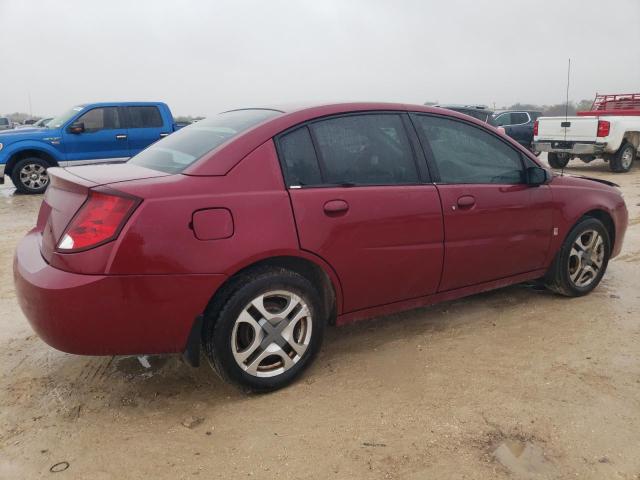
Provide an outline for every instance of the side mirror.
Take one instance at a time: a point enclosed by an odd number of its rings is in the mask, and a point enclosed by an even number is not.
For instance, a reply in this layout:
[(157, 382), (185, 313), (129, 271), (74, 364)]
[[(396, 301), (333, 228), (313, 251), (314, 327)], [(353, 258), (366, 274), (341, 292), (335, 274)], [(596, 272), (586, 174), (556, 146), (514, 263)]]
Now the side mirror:
[(541, 167), (534, 166), (526, 168), (526, 181), (527, 185), (532, 186), (539, 186), (547, 183), (551, 179), (549, 172), (545, 169)]
[(79, 134), (84, 132), (85, 128), (84, 123), (80, 122), (74, 122), (69, 128), (69, 132), (73, 134)]

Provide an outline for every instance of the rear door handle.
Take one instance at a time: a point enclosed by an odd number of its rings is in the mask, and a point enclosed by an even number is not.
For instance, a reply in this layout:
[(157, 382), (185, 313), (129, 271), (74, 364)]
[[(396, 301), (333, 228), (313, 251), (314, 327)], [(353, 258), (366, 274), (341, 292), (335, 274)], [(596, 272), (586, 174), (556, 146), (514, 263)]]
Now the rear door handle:
[(118, 134), (114, 137), (119, 140), (123, 140), (127, 139), (127, 135), (125, 134)]
[(343, 200), (332, 200), (324, 203), (324, 210), (326, 214), (331, 215), (339, 214), (344, 213), (349, 210), (349, 206), (347, 202)]
[(457, 203), (458, 207), (463, 208), (469, 208), (475, 205), (476, 201), (474, 197), (469, 195), (464, 195), (460, 197), (459, 197), (457, 201)]

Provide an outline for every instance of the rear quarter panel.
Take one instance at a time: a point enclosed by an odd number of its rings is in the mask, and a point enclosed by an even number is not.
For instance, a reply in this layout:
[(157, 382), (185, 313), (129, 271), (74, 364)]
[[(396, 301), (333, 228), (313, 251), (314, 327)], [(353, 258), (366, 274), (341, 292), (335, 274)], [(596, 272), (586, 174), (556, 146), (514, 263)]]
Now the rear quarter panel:
[[(143, 180), (114, 185), (117, 189), (144, 199), (118, 240), (107, 268), (109, 274), (233, 273), (243, 265), (265, 256), (279, 255), (298, 249), (298, 241), (289, 198), (285, 189), (273, 142), (269, 140), (251, 153), (225, 176), (200, 177), (177, 175), (147, 181)], [(226, 209), (232, 214), (234, 232), (229, 238), (210, 240), (199, 240), (190, 226), (194, 211), (213, 208)]]

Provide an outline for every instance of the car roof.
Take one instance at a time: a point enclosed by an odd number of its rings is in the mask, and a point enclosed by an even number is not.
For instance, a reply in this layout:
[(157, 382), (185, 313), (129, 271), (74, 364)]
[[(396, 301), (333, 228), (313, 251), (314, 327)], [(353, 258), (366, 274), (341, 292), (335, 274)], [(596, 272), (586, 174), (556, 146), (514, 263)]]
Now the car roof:
[(110, 106), (148, 106), (167, 105), (163, 102), (151, 102), (147, 101), (145, 102), (141, 101), (141, 102), (130, 101), (124, 102), (115, 101), (113, 102), (92, 102), (81, 104), (76, 105), (77, 107), (81, 107), (85, 108), (89, 106), (95, 107)]
[[(449, 109), (428, 106), (399, 103), (371, 102), (354, 102), (310, 105), (285, 105), (236, 109), (234, 110), (272, 110), (280, 113), (234, 137), (208, 153), (185, 169), (183, 173), (187, 175), (210, 176), (224, 175), (228, 172), (243, 158), (266, 141), (275, 136), (300, 124), (328, 116), (361, 112), (375, 111), (379, 112), (388, 111), (431, 113), (452, 118), (457, 118), (497, 132), (493, 127), (480, 120)], [(506, 136), (505, 139), (519, 148), (517, 143)], [(219, 157), (214, 161), (208, 160), (215, 155)]]

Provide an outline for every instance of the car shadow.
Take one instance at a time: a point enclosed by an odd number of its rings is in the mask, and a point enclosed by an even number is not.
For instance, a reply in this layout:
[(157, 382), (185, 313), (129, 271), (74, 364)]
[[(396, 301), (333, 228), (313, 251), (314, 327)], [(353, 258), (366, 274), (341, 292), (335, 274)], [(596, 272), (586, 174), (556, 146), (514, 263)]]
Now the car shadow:
[[(101, 357), (87, 357), (56, 353), (55, 358), (48, 361), (47, 381), (42, 382), (42, 396), (55, 398), (64, 407), (59, 413), (69, 416), (68, 409), (79, 405), (78, 410), (88, 411), (107, 407), (120, 411), (143, 407), (148, 411), (162, 411), (178, 403), (186, 406), (200, 403), (213, 407), (240, 401), (249, 401), (256, 396), (226, 383), (212, 371), (206, 358), (202, 354), (200, 368), (192, 368), (183, 362), (180, 355), (159, 355), (147, 356), (141, 361), (135, 356)], [(289, 396), (300, 388), (314, 388), (314, 383), (334, 374), (333, 366), (348, 364), (350, 356), (382, 348), (385, 344), (428, 336), (430, 342), (437, 342), (439, 338), (447, 338), (452, 332), (467, 328), (486, 328), (488, 319), (497, 317), (497, 313), (539, 301), (541, 296), (553, 301), (554, 295), (533, 285), (520, 284), (444, 303), (371, 319), (339, 327), (332, 327), (328, 329), (323, 347), (316, 361), (304, 375), (290, 387), (271, 394)], [(55, 384), (53, 393), (45, 389)]]

